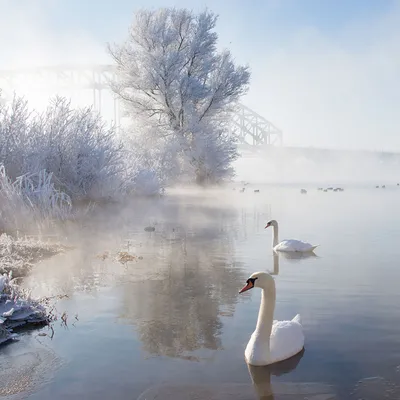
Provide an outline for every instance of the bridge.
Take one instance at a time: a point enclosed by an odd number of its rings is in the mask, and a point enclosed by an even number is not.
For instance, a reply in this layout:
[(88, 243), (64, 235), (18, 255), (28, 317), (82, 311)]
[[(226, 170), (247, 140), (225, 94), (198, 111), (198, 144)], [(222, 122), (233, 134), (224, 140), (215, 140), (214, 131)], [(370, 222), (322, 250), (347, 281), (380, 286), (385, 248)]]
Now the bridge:
[[(103, 109), (103, 93), (107, 92), (113, 96), (113, 120), (118, 128), (121, 124), (121, 104), (116, 95), (112, 93), (109, 85), (110, 81), (116, 78), (116, 68), (112, 65), (64, 65), (62, 66), (49, 66), (12, 70), (0, 70), (0, 88), (10, 97), (14, 91), (22, 90), (28, 87), (30, 92), (35, 91), (52, 95), (61, 91), (76, 92), (87, 91), (91, 92), (93, 108), (102, 114)], [(238, 137), (240, 148), (244, 151), (253, 151), (258, 148), (282, 145), (282, 131), (265, 118), (244, 105), (240, 104), (232, 120), (232, 130)]]

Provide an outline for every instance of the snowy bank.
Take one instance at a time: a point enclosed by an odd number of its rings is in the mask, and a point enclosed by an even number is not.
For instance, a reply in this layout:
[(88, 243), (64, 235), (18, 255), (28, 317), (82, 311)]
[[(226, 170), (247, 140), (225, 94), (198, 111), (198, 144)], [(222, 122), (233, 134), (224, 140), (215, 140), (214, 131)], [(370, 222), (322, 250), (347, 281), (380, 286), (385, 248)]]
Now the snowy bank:
[(19, 328), (23, 326), (42, 325), (48, 322), (47, 312), (45, 307), (37, 301), (30, 298), (25, 291), (21, 290), (12, 277), (11, 271), (9, 274), (3, 274), (0, 278), (0, 344), (17, 338), (17, 334), (13, 332), (15, 328)]
[(56, 244), (45, 243), (26, 238), (20, 239), (15, 239), (5, 233), (0, 236), (0, 344), (4, 343), (17, 338), (15, 331), (16, 328), (40, 325), (41, 326), (50, 322), (50, 313), (48, 310), (48, 302), (36, 299), (32, 299), (29, 293), (18, 285), (18, 278), (27, 274), (33, 265), (41, 260), (51, 257), (66, 250), (66, 247)]

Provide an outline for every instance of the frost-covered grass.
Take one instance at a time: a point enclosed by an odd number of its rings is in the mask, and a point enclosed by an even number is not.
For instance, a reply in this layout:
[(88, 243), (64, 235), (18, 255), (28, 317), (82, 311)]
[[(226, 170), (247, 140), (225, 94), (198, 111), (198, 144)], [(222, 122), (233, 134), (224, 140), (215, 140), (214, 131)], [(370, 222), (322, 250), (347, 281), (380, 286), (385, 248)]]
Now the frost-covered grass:
[(33, 265), (41, 260), (51, 257), (66, 250), (66, 247), (59, 244), (46, 243), (31, 239), (23, 238), (16, 239), (4, 233), (0, 237), (0, 275), (7, 274), (12, 271), (14, 277), (24, 276), (30, 270)]
[(71, 198), (65, 193), (55, 188), (52, 178), (52, 173), (48, 173), (45, 169), (37, 173), (22, 175), (13, 181), (7, 176), (4, 165), (0, 165), (0, 230), (5, 231), (23, 230), (33, 225), (42, 225), (53, 220), (64, 220), (72, 217), (72, 205)]

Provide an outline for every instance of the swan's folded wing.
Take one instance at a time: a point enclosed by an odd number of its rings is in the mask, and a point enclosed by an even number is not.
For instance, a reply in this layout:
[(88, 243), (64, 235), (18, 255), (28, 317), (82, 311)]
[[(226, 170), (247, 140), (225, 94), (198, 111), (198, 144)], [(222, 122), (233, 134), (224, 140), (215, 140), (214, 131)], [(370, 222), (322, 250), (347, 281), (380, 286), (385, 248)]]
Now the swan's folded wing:
[(289, 239), (291, 240), (284, 240), (280, 242), (277, 246), (275, 246), (274, 250), (279, 251), (293, 252), (297, 252), (312, 251), (316, 247), (309, 243), (294, 239)]
[(304, 339), (303, 328), (299, 323), (291, 321), (278, 321), (273, 323), (270, 340), (271, 359), (278, 361), (283, 360), (291, 357), (300, 352), (304, 346)]

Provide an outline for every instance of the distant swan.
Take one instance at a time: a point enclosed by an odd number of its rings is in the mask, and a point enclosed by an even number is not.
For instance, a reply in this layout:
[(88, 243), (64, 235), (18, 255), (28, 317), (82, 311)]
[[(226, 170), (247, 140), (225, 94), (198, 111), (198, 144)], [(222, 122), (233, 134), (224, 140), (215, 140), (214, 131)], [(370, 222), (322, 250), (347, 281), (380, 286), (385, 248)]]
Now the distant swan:
[(273, 244), (272, 246), (275, 251), (286, 252), (311, 252), (315, 250), (319, 245), (312, 245), (309, 243), (294, 239), (290, 239), (279, 242), (278, 235), (279, 228), (278, 227), (278, 222), (275, 220), (270, 220), (265, 227), (265, 229), (271, 226), (273, 227)]
[(304, 349), (304, 336), (299, 313), (290, 321), (281, 321), (273, 320), (273, 316), (275, 307), (276, 292), (274, 279), (270, 274), (263, 272), (256, 272), (251, 275), (244, 286), (239, 293), (247, 291), (254, 287), (258, 287), (262, 289), (261, 303), (256, 328), (251, 337), (245, 350), (245, 359), (248, 364), (256, 366), (263, 366), (279, 362), (294, 356)]

